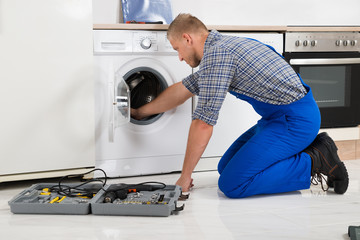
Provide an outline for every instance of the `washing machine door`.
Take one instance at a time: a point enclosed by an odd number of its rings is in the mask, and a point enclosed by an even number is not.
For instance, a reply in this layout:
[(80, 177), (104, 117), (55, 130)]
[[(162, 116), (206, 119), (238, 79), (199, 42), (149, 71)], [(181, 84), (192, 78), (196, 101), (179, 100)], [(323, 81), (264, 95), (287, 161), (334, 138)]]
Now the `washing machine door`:
[(123, 77), (117, 74), (113, 83), (114, 84), (111, 89), (112, 93), (110, 95), (110, 102), (111, 106), (109, 125), (109, 141), (114, 143), (115, 132), (116, 128), (129, 122), (130, 120), (130, 90)]

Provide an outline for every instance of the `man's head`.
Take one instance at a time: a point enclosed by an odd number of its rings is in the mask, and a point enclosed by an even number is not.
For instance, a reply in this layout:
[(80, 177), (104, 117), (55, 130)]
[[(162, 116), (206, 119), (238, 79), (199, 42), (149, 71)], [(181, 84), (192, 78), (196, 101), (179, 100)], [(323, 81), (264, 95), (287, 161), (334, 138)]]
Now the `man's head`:
[(180, 61), (184, 60), (188, 64), (192, 67), (197, 67), (199, 64), (203, 55), (204, 44), (209, 33), (205, 25), (197, 18), (189, 14), (179, 14), (173, 21), (168, 28), (167, 37), (173, 47), (178, 53)]

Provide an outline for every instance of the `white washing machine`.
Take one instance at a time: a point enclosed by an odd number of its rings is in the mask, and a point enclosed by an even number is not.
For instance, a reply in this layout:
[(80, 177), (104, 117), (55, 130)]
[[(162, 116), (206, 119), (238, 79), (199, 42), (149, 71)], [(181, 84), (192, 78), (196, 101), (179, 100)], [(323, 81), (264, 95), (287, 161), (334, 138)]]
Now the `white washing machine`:
[(185, 152), (189, 126), (191, 121), (191, 100), (170, 111), (139, 121), (129, 118), (129, 106), (136, 108), (152, 100), (161, 92), (169, 86), (180, 81), (190, 73), (191, 69), (186, 63), (179, 61), (177, 54), (172, 48), (166, 37), (166, 31), (104, 30), (94, 30), (94, 55), (96, 66), (95, 105), (96, 129), (96, 167), (105, 170), (108, 176), (117, 177), (165, 173), (181, 170)]

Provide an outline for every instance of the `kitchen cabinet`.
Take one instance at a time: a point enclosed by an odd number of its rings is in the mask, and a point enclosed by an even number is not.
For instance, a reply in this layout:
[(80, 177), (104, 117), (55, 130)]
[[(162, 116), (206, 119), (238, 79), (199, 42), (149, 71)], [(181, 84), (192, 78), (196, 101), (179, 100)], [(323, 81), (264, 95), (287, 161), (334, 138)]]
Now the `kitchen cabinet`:
[(66, 171), (73, 172), (77, 170), (94, 166), (95, 159), (94, 148), (94, 106), (93, 93), (94, 89), (93, 76), (92, 31), (92, 2), (87, 0), (31, 0), (0, 0), (0, 109), (1, 113), (0, 122), (0, 182), (9, 179), (25, 179), (34, 174), (38, 177), (47, 176), (55, 176)]

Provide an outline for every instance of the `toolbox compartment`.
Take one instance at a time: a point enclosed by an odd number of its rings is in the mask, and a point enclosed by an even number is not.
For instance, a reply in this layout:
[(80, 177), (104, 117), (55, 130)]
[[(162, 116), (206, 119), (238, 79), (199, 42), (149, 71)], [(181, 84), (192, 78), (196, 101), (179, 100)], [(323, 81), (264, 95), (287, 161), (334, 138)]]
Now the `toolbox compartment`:
[[(42, 195), (43, 189), (50, 188), (58, 185), (55, 183), (42, 183), (38, 184), (34, 184), (29, 188), (24, 190), (17, 195), (12, 199), (9, 202), (11, 212), (18, 214), (60, 214), (83, 215), (89, 214), (91, 210), (90, 205), (92, 199), (79, 196), (67, 197), (63, 198), (63, 195), (53, 192), (46, 194)], [(85, 184), (82, 188), (86, 190), (89, 190), (98, 192), (102, 188), (102, 184)], [(65, 185), (71, 187), (76, 186), (79, 184), (67, 184)], [(58, 199), (51, 204), (50, 201)]]
[[(93, 193), (92, 197), (88, 197), (73, 195), (64, 197), (64, 195), (54, 191), (48, 191), (44, 190), (59, 186), (57, 183), (40, 183), (35, 184), (19, 193), (8, 202), (11, 212), (15, 214), (52, 214), (81, 215), (92, 214), (97, 215), (152, 216), (168, 216), (184, 209), (184, 205), (177, 207), (177, 201), (182, 195), (181, 187), (177, 185), (164, 185), (164, 188), (159, 189), (152, 191), (127, 192), (123, 199), (115, 198), (113, 202), (105, 204), (104, 200), (106, 193), (117, 189), (122, 186), (129, 186), (126, 184), (110, 184), (103, 186), (103, 184), (86, 184), (81, 186), (81, 190)], [(79, 186), (79, 184), (62, 184), (63, 187), (74, 187)]]
[(116, 184), (105, 185), (104, 189), (107, 191), (100, 190), (98, 194), (92, 199), (91, 204), (91, 210), (92, 214), (97, 215), (115, 215), (138, 216), (161, 216), (165, 217), (182, 210), (184, 206), (178, 207), (176, 206), (178, 198), (182, 195), (181, 187), (177, 185), (168, 185), (164, 188), (153, 191), (145, 191), (130, 193), (129, 192), (124, 200), (117, 199), (113, 202), (109, 203), (105, 203), (104, 200), (106, 192), (110, 189), (116, 189)]

